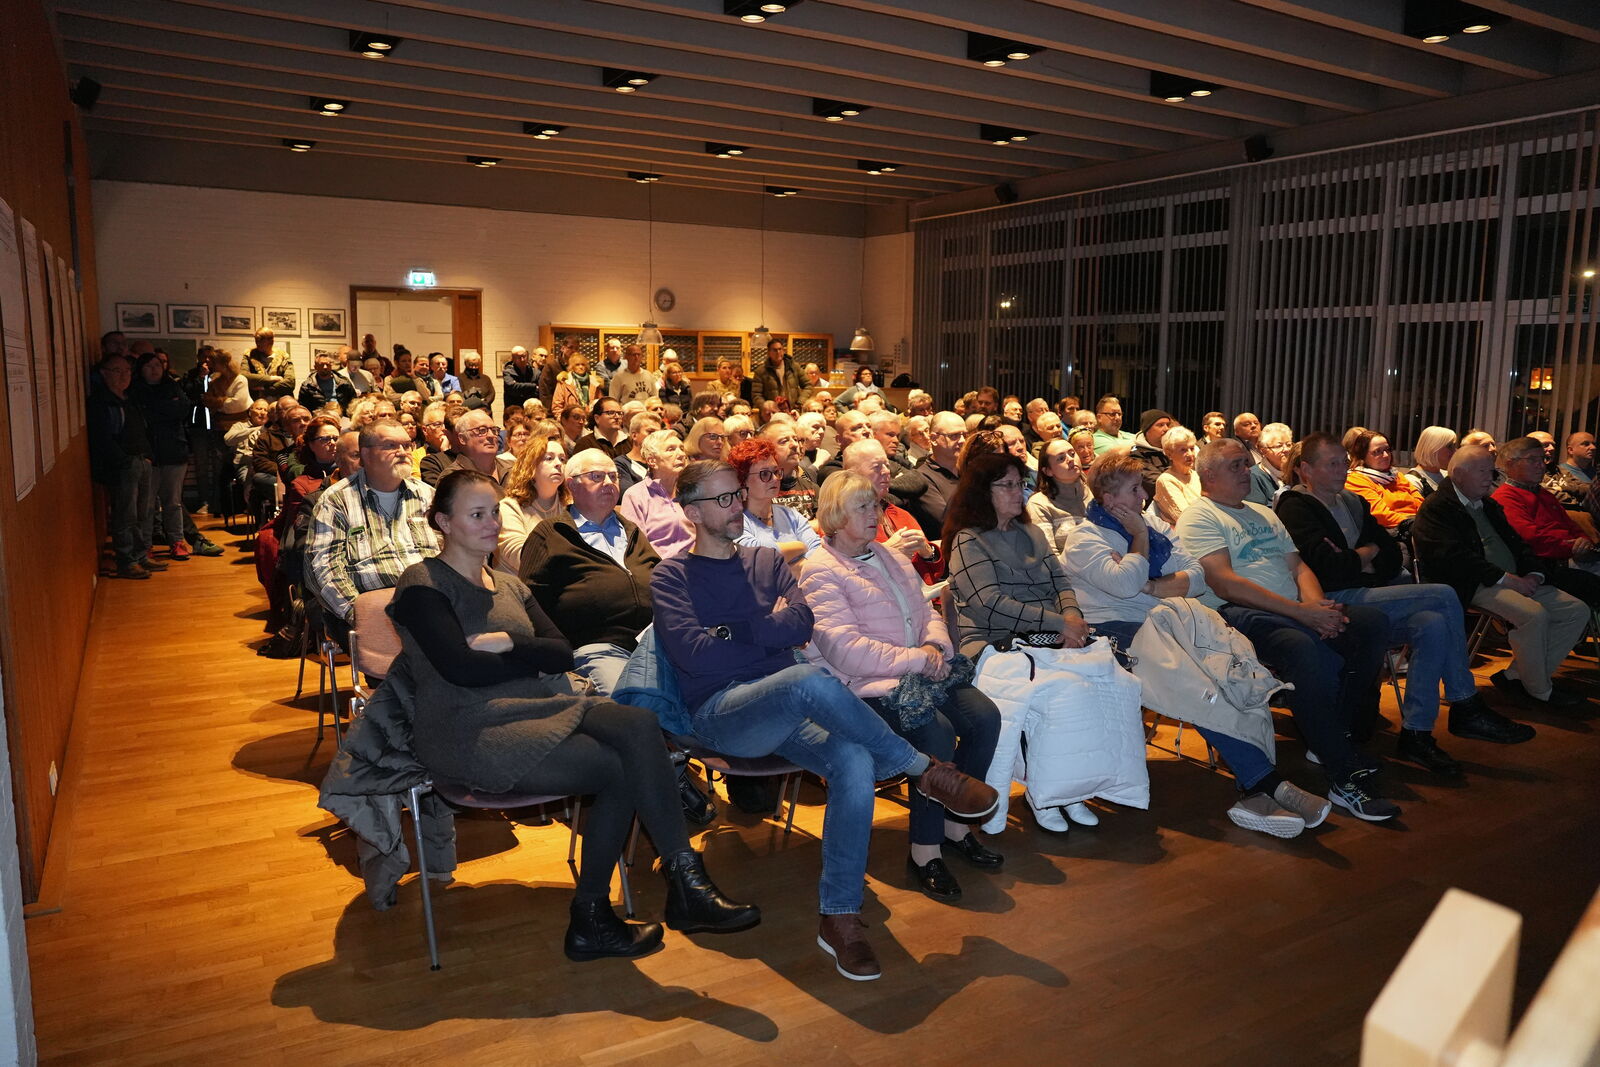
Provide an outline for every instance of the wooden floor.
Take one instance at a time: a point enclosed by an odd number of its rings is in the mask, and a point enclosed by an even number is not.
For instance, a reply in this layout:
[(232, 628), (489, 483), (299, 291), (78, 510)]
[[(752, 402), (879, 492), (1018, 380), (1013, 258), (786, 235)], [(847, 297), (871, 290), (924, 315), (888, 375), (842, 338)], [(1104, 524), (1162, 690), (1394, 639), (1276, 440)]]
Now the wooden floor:
[[(1375, 827), (1339, 817), (1289, 843), (1236, 829), (1225, 819), (1230, 779), (1152, 751), (1152, 810), (1107, 811), (1100, 827), (1058, 839), (1017, 821), (997, 842), (1009, 862), (994, 878), (955, 866), (968, 897), (953, 909), (904, 888), (905, 809), (892, 798), (880, 801), (865, 916), (886, 975), (875, 984), (844, 981), (814, 944), (820, 791), (807, 789), (795, 837), (785, 846), (762, 820), (737, 814), (698, 838), (722, 887), (765, 908), (759, 929), (723, 938), (670, 936), (667, 950), (640, 962), (568, 963), (559, 951), (570, 888), (564, 827), (463, 819), (460, 879), (437, 900), (445, 970), (428, 972), (417, 889), (408, 879), (393, 910), (374, 912), (355, 872), (353, 840), (315, 802), (330, 744), (315, 745), (313, 697), (292, 704), (296, 663), (255, 657), (264, 602), (239, 538), (216, 533), (228, 556), (179, 564), (151, 581), (102, 583), (44, 896), (27, 924), (39, 1047), (45, 1061), (359, 1063), (450, 1059), (466, 1063), (885, 1063), (1020, 1062), (1044, 1053), (1063, 1063), (1353, 1063), (1365, 1010), (1444, 888), (1457, 885), (1518, 909), (1526, 917), (1517, 1005), (1520, 1013), (1600, 879), (1600, 741), (1595, 722), (1524, 713), (1541, 734), (1519, 748), (1445, 740), (1471, 770), (1465, 786), (1441, 786), (1392, 763), (1385, 777), (1406, 812), (1401, 826)], [(1293, 741), (1280, 746), (1282, 770), (1308, 787), (1322, 781)], [(658, 917), (664, 896), (659, 877), (636, 873), (642, 915)], [(1592, 683), (1595, 661), (1570, 661), (1569, 678)]]

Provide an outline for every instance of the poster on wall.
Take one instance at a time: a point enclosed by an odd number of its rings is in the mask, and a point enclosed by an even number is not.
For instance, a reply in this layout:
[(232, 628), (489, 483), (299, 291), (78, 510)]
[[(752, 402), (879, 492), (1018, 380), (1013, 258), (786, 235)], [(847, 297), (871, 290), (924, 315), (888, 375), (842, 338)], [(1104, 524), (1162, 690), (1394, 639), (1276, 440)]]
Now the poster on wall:
[(35, 398), (40, 420), (39, 454), (44, 474), (53, 469), (57, 457), (62, 448), (60, 420), (64, 417), (54, 379), (57, 358), (62, 344), (62, 329), (58, 302), (60, 298), (55, 273), (55, 256), (50, 242), (41, 239), (39, 243), (42, 263), (42, 288), (46, 309), (47, 348), (42, 354), (36, 347), (34, 352), (35, 384)]
[(55, 332), (55, 339), (49, 391), (54, 410), (55, 430), (55, 453), (65, 452), (70, 438), (70, 415), (68, 409), (70, 401), (67, 372), (70, 349), (70, 335), (68, 324), (70, 303), (67, 296), (65, 262), (58, 256), (51, 256), (46, 260), (50, 273), (50, 287), (52, 299), (52, 325)]
[(69, 379), (72, 395), (69, 407), (72, 414), (72, 432), (74, 437), (83, 430), (86, 414), (86, 370), (91, 359), (98, 357), (98, 346), (91, 354), (87, 342), (87, 326), (83, 317), (82, 295), (78, 288), (76, 270), (68, 267), (69, 293), (72, 301), (75, 338), (73, 349), (69, 354)]
[(26, 329), (27, 314), (22, 261), (14, 212), (4, 200), (0, 200), (0, 332), (4, 344), (10, 436), (16, 498), (20, 500), (31, 491), (36, 479), (36, 446), (31, 393), (31, 360)]
[(51, 360), (50, 320), (47, 289), (40, 260), (40, 244), (34, 224), (21, 217), (22, 246), (28, 301), (32, 355), (32, 385), (28, 406), (34, 407), (40, 458), (44, 460), (46, 472), (54, 465), (53, 443), (55, 434), (53, 412), (49, 403), (36, 404), (35, 399), (41, 389), (47, 387)]
[(76, 287), (76, 277), (74, 269), (62, 261), (61, 266), (65, 298), (64, 315), (67, 328), (67, 346), (63, 354), (61, 387), (63, 391), (67, 415), (65, 422), (68, 441), (78, 433), (82, 399), (78, 392), (79, 366), (83, 357), (83, 337), (82, 322), (78, 315), (80, 303)]

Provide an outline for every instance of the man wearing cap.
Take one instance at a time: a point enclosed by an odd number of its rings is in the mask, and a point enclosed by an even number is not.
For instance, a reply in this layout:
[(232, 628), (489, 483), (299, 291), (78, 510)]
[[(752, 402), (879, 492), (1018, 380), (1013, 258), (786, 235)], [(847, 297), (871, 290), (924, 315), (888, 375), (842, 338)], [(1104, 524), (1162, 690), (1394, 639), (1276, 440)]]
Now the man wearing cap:
[(1163, 437), (1174, 424), (1173, 416), (1159, 409), (1149, 409), (1140, 414), (1140, 431), (1134, 436), (1132, 452), (1144, 468), (1142, 479), (1148, 498), (1154, 499), (1155, 484), (1160, 475), (1170, 468), (1171, 461), (1162, 448)]

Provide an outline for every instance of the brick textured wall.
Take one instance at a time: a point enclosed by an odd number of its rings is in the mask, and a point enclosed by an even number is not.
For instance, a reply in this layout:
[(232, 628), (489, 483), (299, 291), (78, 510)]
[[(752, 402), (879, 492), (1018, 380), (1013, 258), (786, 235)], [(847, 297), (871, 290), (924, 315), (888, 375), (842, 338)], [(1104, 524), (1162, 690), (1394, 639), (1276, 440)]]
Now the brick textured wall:
[[(103, 321), (112, 322), (115, 302), (201, 303), (263, 306), (346, 307), (350, 285), (402, 286), (411, 267), (431, 268), (442, 286), (483, 288), (483, 349), (488, 353), (537, 342), (537, 326), (548, 322), (620, 324), (643, 321), (653, 286), (672, 288), (679, 302), (672, 313), (654, 316), (662, 327), (753, 329), (761, 320), (774, 329), (833, 332), (837, 345), (847, 344), (861, 313), (862, 243), (858, 238), (767, 232), (764, 313), (761, 287), (762, 239), (759, 230), (656, 223), (652, 273), (646, 223), (639, 221), (98, 180), (93, 187)], [(301, 374), (307, 371), (308, 340), (286, 337)], [(225, 345), (241, 355), (249, 342), (233, 337)]]

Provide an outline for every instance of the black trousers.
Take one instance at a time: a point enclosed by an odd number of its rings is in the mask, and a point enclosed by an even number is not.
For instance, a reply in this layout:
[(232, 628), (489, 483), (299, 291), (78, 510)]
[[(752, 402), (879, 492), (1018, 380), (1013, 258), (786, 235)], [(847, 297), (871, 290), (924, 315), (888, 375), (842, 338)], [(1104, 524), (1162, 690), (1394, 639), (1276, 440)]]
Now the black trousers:
[(611, 871), (621, 856), (635, 812), (663, 858), (690, 847), (673, 770), (656, 715), (640, 708), (609, 703), (589, 707), (577, 729), (516, 783), (514, 791), (537, 794), (595, 795), (586, 823), (576, 895), (580, 900), (609, 897)]

